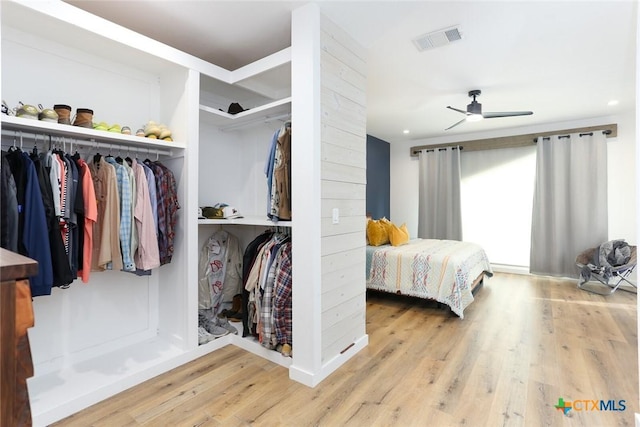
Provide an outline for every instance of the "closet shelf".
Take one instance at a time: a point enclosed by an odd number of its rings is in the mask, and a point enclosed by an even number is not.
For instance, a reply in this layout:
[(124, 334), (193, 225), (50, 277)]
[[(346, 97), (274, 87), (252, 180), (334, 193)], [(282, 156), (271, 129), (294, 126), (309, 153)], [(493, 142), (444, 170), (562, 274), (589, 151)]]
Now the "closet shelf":
[(264, 216), (259, 216), (245, 216), (244, 218), (224, 219), (198, 219), (198, 225), (215, 225), (219, 224), (228, 225), (248, 225), (284, 227), (292, 227), (292, 221), (280, 221), (274, 222), (270, 220)]
[(79, 144), (86, 143), (97, 142), (109, 144), (133, 146), (152, 150), (160, 148), (177, 148), (181, 149), (185, 148), (185, 144), (176, 141), (171, 142), (135, 136), (96, 130), (77, 126), (66, 125), (16, 117), (6, 115), (2, 115), (0, 119), (3, 130), (9, 130), (47, 136), (69, 138)]
[[(239, 335), (231, 335), (231, 339), (233, 344), (243, 349), (270, 361), (288, 369), (292, 365), (293, 361), (292, 357), (286, 357), (277, 351), (265, 348), (258, 342), (256, 338), (250, 337), (242, 337), (240, 333)], [(242, 330), (242, 323), (232, 322), (237, 329), (241, 332)]]
[(290, 117), (291, 109), (291, 97), (287, 97), (250, 109), (234, 115), (206, 105), (200, 105), (201, 116), (201, 120), (205, 123), (213, 125), (219, 128), (223, 131), (231, 131), (255, 124), (282, 119), (283, 121)]

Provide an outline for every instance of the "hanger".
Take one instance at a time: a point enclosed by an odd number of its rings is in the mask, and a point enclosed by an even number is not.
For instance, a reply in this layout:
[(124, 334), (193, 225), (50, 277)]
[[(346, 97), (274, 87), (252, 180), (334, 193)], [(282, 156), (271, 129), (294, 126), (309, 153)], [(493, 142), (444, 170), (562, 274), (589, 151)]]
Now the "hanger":
[(37, 134), (34, 134), (34, 145), (32, 149), (31, 156), (37, 157), (38, 156), (37, 139)]
[(133, 162), (132, 158), (130, 156), (130, 147), (127, 147), (127, 156), (124, 160), (128, 163), (130, 167), (132, 166)]
[(119, 164), (123, 164), (124, 159), (121, 157), (120, 152), (120, 148), (118, 148), (118, 155), (115, 159), (115, 161)]

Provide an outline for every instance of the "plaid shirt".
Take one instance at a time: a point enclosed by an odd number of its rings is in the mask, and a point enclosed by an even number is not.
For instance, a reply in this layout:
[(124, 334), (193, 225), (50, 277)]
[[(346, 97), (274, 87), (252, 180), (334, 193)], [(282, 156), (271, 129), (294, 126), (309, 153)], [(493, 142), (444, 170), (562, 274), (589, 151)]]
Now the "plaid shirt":
[(133, 259), (133, 255), (131, 252), (131, 239), (132, 229), (133, 209), (131, 187), (128, 173), (126, 169), (123, 165), (117, 163), (113, 157), (106, 157), (105, 160), (115, 167), (117, 180), (118, 191), (120, 203), (120, 228), (119, 233), (123, 264), (124, 271), (135, 271), (135, 265)]
[(279, 254), (279, 261), (276, 271), (276, 278), (274, 286), (273, 307), (273, 316), (277, 343), (286, 344), (293, 345), (292, 338), (292, 300), (291, 296), (292, 290), (292, 276), (291, 272), (292, 262), (292, 257), (291, 242), (287, 241), (283, 246)]
[(153, 170), (156, 180), (156, 187), (158, 218), (158, 242), (160, 257), (160, 265), (170, 264), (174, 250), (175, 229), (177, 221), (177, 211), (180, 207), (177, 195), (177, 187), (174, 175), (171, 170), (167, 168), (159, 162), (144, 162)]
[(277, 338), (275, 333), (274, 314), (273, 316), (274, 306), (274, 291), (276, 278), (279, 264), (281, 259), (280, 255), (284, 248), (284, 245), (279, 245), (272, 252), (273, 261), (271, 263), (264, 286), (262, 297), (260, 317), (261, 317), (262, 329), (261, 342), (263, 346), (269, 349), (274, 349), (277, 344)]

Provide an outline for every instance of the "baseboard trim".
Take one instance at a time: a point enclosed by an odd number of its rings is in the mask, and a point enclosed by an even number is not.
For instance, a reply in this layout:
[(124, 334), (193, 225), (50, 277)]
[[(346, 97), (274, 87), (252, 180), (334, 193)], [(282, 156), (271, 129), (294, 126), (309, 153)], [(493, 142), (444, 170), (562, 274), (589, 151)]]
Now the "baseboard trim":
[(532, 275), (529, 271), (529, 266), (522, 266), (503, 264), (492, 264), (491, 265), (494, 272), (504, 273), (508, 273), (526, 275)]
[(345, 352), (337, 355), (322, 366), (319, 372), (315, 373), (298, 368), (295, 364), (295, 357), (294, 360), (294, 364), (291, 365), (289, 369), (289, 378), (312, 388), (316, 386), (322, 381), (334, 372), (361, 350), (368, 345), (368, 335), (366, 334), (360, 338)]

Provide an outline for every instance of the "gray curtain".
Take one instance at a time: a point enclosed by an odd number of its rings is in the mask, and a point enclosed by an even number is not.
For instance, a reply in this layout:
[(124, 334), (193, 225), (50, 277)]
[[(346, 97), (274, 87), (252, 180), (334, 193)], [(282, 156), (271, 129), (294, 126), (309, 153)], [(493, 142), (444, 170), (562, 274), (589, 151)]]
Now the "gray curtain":
[(454, 240), (462, 240), (461, 200), (460, 193), (460, 152), (458, 148), (449, 147), (432, 150), (422, 150), (419, 154), (419, 208), (418, 237), (422, 238)]
[(533, 208), (530, 265), (530, 273), (562, 277), (577, 277), (578, 273), (575, 263), (576, 256), (584, 250), (598, 245), (608, 240), (607, 194), (607, 157), (606, 136), (600, 131), (589, 134), (576, 134), (537, 139), (536, 179)]

